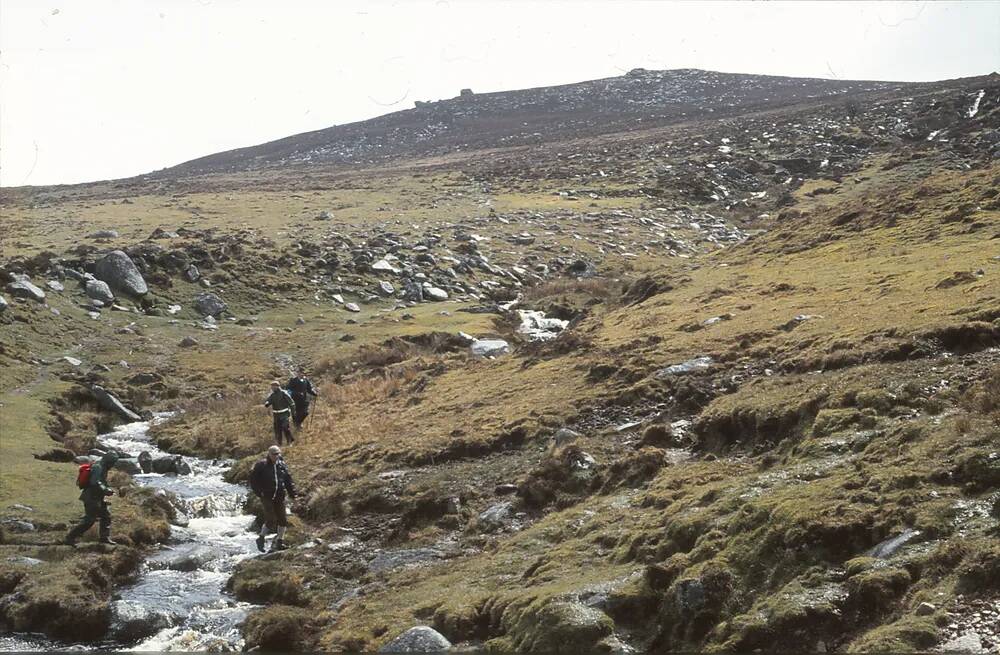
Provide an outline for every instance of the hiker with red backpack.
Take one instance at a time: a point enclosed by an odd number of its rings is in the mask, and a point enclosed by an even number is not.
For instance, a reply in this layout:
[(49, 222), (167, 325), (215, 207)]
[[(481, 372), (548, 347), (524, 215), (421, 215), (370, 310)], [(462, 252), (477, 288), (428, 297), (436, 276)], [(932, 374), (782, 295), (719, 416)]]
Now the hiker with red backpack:
[(82, 464), (78, 471), (77, 484), (82, 490), (80, 498), (84, 505), (85, 515), (79, 524), (68, 533), (64, 542), (74, 547), (77, 541), (93, 524), (99, 520), (99, 542), (103, 544), (116, 545), (110, 538), (111, 516), (106, 498), (114, 494), (114, 490), (107, 484), (107, 474), (119, 459), (119, 455), (111, 450), (96, 462)]

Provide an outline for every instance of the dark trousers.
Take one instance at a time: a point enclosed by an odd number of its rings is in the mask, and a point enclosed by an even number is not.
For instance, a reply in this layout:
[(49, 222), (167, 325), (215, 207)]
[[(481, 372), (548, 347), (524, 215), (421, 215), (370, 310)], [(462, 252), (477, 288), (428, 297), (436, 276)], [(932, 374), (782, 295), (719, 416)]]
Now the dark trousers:
[(111, 517), (108, 504), (103, 499), (98, 501), (84, 502), (85, 515), (81, 521), (69, 533), (68, 538), (72, 540), (76, 540), (86, 532), (95, 522), (100, 521), (99, 528), (99, 539), (108, 539), (110, 535)]
[(279, 413), (273, 413), (273, 421), (274, 437), (277, 444), (282, 444), (283, 435), (287, 440), (290, 445), (294, 440), (289, 424), (289, 418), (290, 412), (283, 412)]
[(261, 498), (263, 511), (263, 519), (269, 531), (275, 532), (278, 526), (287, 527), (287, 519), (284, 495), (276, 499), (265, 497)]
[(296, 405), (295, 414), (293, 420), (296, 428), (300, 428), (309, 414), (309, 406), (308, 402), (296, 400)]

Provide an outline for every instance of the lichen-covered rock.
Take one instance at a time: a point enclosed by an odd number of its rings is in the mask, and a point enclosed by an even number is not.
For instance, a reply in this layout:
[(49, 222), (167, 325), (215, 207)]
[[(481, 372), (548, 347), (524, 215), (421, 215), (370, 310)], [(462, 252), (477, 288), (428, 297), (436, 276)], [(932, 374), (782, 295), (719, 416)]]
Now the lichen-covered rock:
[(195, 308), (201, 315), (206, 316), (218, 317), (218, 316), (229, 309), (227, 305), (218, 295), (211, 293), (202, 293), (197, 296), (194, 303)]
[(108, 253), (105, 257), (98, 261), (95, 270), (95, 276), (106, 283), (113, 289), (132, 296), (142, 296), (148, 294), (148, 287), (142, 275), (130, 257), (124, 251), (116, 250)]
[(548, 603), (539, 608), (535, 604), (519, 608), (508, 608), (502, 618), (516, 650), (522, 652), (571, 653), (594, 652), (598, 642), (613, 634), (614, 624), (610, 617), (598, 610), (579, 603), (558, 601)]
[(452, 645), (445, 637), (435, 630), (427, 626), (416, 626), (404, 632), (378, 650), (379, 653), (427, 653), (448, 651)]

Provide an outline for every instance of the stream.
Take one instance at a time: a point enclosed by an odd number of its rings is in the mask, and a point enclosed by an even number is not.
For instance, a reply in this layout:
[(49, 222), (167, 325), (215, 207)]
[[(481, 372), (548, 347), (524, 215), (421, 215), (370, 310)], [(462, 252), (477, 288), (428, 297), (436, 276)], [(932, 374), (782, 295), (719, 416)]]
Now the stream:
[[(237, 601), (225, 592), (225, 585), (237, 563), (257, 554), (252, 534), (245, 530), (253, 518), (242, 511), (246, 488), (224, 482), (223, 475), (233, 462), (185, 458), (193, 471), (188, 475), (159, 474), (155, 473), (133, 475), (134, 481), (140, 485), (172, 492), (177, 498), (178, 519), (171, 529), (171, 539), (148, 556), (142, 565), (137, 582), (118, 591), (112, 604), (111, 628), (104, 642), (85, 645), (82, 649), (153, 651), (205, 651), (242, 650), (243, 642), (238, 626), (254, 606)], [(114, 449), (132, 456), (147, 450), (154, 459), (171, 454), (158, 449), (148, 436), (150, 424), (165, 420), (168, 415), (162, 413), (149, 422), (137, 422), (118, 427), (113, 432), (97, 437), (102, 449)], [(56, 642), (32, 635), (7, 635), (0, 638), (0, 650), (81, 650), (81, 646)]]

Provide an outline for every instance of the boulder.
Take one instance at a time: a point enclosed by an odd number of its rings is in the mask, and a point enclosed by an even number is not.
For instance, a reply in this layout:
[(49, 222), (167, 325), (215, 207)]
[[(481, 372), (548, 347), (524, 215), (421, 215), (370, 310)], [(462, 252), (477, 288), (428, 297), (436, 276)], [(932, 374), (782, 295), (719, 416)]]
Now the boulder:
[(369, 571), (374, 572), (381, 572), (428, 562), (440, 560), (444, 555), (442, 551), (431, 548), (418, 548), (394, 551), (382, 551), (369, 564)]
[(119, 237), (119, 233), (114, 230), (100, 230), (95, 232), (88, 235), (88, 238), (93, 239), (115, 239)]
[(395, 289), (393, 285), (386, 281), (379, 281), (377, 291), (380, 295), (388, 297), (393, 295), (395, 293)]
[(477, 516), (479, 525), (484, 531), (489, 532), (499, 530), (507, 525), (513, 512), (513, 502), (506, 501), (493, 505)]
[(197, 266), (191, 263), (185, 270), (183, 274), (184, 279), (190, 283), (194, 283), (198, 282), (201, 278), (201, 274)]
[(206, 316), (218, 317), (219, 315), (228, 310), (226, 303), (214, 293), (201, 293), (195, 299), (195, 308), (201, 315)]
[(371, 271), (378, 273), (380, 272), (385, 273), (397, 274), (401, 271), (393, 266), (385, 259), (382, 259), (371, 264)]
[(422, 653), (447, 651), (453, 646), (445, 637), (431, 627), (425, 626), (416, 626), (404, 632), (378, 650), (379, 653)]
[(583, 436), (579, 433), (567, 428), (559, 428), (553, 437), (555, 447), (559, 447), (576, 441)]
[(442, 301), (446, 300), (450, 297), (447, 292), (437, 287), (428, 284), (423, 287), (423, 294), (425, 299), (433, 301)]
[(200, 343), (196, 339), (190, 336), (186, 336), (179, 342), (179, 346), (184, 348), (196, 346)]
[(99, 280), (88, 280), (85, 285), (85, 293), (89, 298), (100, 301), (105, 304), (110, 303), (114, 300), (114, 296), (108, 284)]
[(119, 250), (108, 253), (105, 257), (98, 261), (95, 270), (95, 277), (105, 282), (113, 289), (132, 296), (142, 296), (148, 293), (148, 287), (142, 275), (135, 264), (127, 254)]
[(44, 300), (47, 295), (39, 288), (32, 284), (28, 276), (21, 274), (12, 274), (10, 283), (6, 286), (6, 290), (13, 296), (33, 300), (40, 302)]
[(0, 522), (0, 524), (5, 530), (14, 533), (27, 533), (36, 531), (35, 525), (27, 521), (16, 519), (5, 519)]
[(149, 637), (170, 626), (172, 622), (170, 615), (138, 601), (128, 600), (119, 600), (112, 603), (110, 634), (120, 642), (134, 642)]
[(421, 302), (424, 298), (423, 287), (418, 283), (412, 280), (407, 280), (403, 285), (402, 299), (407, 301), (414, 302)]
[(46, 282), (46, 286), (52, 291), (61, 292), (65, 290), (64, 285), (60, 282), (55, 280), (51, 280)]
[(142, 473), (151, 473), (153, 470), (151, 454), (147, 451), (141, 451), (137, 457), (137, 461), (141, 469)]
[(500, 339), (476, 339), (470, 347), (471, 352), (474, 356), (481, 357), (492, 357), (510, 353), (510, 348), (508, 342)]
[(139, 463), (136, 458), (123, 458), (118, 460), (115, 465), (115, 468), (121, 470), (130, 475), (136, 475), (143, 472)]
[(140, 416), (126, 407), (122, 402), (99, 385), (93, 385), (91, 390), (95, 398), (101, 407), (116, 414), (125, 419), (132, 422), (136, 422), (141, 420)]
[(190, 465), (179, 455), (159, 457), (152, 460), (151, 465), (152, 471), (156, 473), (165, 474), (187, 475), (191, 473)]
[(689, 373), (707, 370), (713, 362), (712, 358), (707, 356), (701, 356), (681, 363), (672, 365), (659, 370), (655, 374), (655, 378), (662, 379), (679, 375), (684, 375)]

